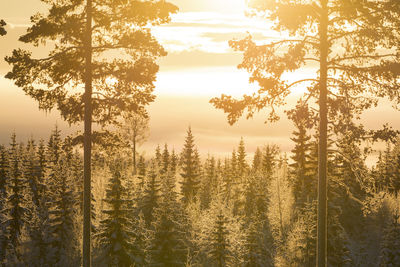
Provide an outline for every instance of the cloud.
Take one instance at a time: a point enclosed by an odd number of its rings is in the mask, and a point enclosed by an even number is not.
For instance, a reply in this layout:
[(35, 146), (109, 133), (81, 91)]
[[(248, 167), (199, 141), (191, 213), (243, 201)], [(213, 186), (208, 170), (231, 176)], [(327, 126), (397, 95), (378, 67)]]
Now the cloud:
[(201, 51), (209, 53), (230, 53), (232, 51), (227, 42), (232, 39), (242, 38), (250, 32), (256, 40), (268, 40), (272, 38), (281, 38), (278, 34), (270, 30), (270, 25), (264, 21), (254, 18), (249, 18), (240, 14), (225, 14), (214, 12), (183, 12), (173, 16), (170, 24), (164, 25), (153, 29), (154, 34), (167, 49), (172, 52), (193, 51)]

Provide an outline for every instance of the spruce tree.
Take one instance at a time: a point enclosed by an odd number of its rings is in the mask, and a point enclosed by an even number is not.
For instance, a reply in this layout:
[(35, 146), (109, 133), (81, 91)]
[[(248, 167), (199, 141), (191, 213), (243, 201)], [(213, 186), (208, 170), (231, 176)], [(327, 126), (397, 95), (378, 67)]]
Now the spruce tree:
[(400, 262), (400, 249), (399, 251), (400, 243), (400, 230), (399, 217), (398, 215), (394, 215), (389, 224), (385, 228), (383, 238), (381, 242), (380, 248), (380, 252), (379, 265), (381, 267), (398, 266)]
[(217, 190), (217, 180), (216, 165), (216, 161), (214, 157), (209, 156), (206, 161), (204, 165), (204, 172), (203, 176), (201, 180), (200, 189), (200, 196), (201, 208), (204, 209), (209, 209), (212, 198), (217, 194), (216, 188)]
[(296, 129), (293, 133), (294, 137), (290, 139), (296, 144), (292, 151), (292, 159), (294, 163), (290, 164), (291, 169), (290, 171), (292, 178), (292, 182), (296, 205), (301, 208), (304, 204), (313, 200), (314, 194), (314, 185), (315, 183), (313, 173), (310, 167), (310, 142), (311, 136), (306, 132), (312, 127), (312, 123), (307, 105), (300, 102), (293, 111), (288, 114), (289, 118), (293, 121)]
[(21, 254), (20, 249), (22, 233), (26, 225), (28, 212), (27, 207), (27, 201), (26, 196), (28, 184), (22, 172), (22, 164), (21, 160), (23, 148), (22, 144), (18, 145), (16, 141), (16, 136), (14, 132), (11, 137), (11, 141), (9, 151), (9, 167), (7, 183), (7, 205), (3, 212), (9, 217), (3, 223), (7, 228), (7, 232), (9, 240), (7, 253), (8, 253), (7, 257), (9, 262), (8, 264), (17, 264), (20, 259), (21, 261)]
[(159, 169), (156, 162), (153, 160), (150, 164), (149, 170), (146, 176), (146, 181), (144, 190), (143, 197), (140, 201), (139, 206), (139, 212), (142, 212), (147, 226), (149, 226), (154, 220), (154, 213), (155, 209), (159, 206), (160, 190), (160, 178), (158, 174), (159, 173)]
[(105, 201), (106, 205), (105, 209), (102, 211), (105, 217), (100, 223), (99, 232), (97, 235), (101, 248), (102, 258), (101, 260), (108, 266), (132, 266), (134, 259), (132, 258), (131, 251), (133, 247), (134, 235), (132, 227), (132, 222), (129, 217), (129, 213), (133, 211), (129, 209), (129, 201), (127, 198), (127, 190), (124, 185), (124, 178), (122, 177), (120, 168), (116, 162), (116, 166), (111, 167), (112, 176), (109, 181), (106, 191)]
[(231, 256), (229, 250), (229, 242), (228, 237), (229, 233), (226, 227), (227, 222), (227, 218), (220, 212), (216, 218), (214, 229), (210, 237), (210, 242), (211, 248), (210, 255), (212, 259), (213, 266), (222, 267), (229, 266), (229, 257)]
[(199, 187), (199, 168), (200, 163), (198, 157), (197, 149), (195, 148), (194, 139), (192, 132), (190, 127), (189, 127), (185, 141), (184, 147), (181, 156), (181, 160), (182, 170), (181, 175), (183, 179), (181, 189), (181, 193), (183, 197), (183, 202), (186, 204), (194, 198), (197, 194)]
[(9, 172), (8, 151), (4, 146), (0, 145), (0, 226), (0, 263), (3, 267), (5, 264), (6, 249), (7, 247), (8, 239), (6, 223), (7, 219), (6, 209), (7, 201), (7, 190), (6, 186), (8, 181), (7, 180)]
[(155, 159), (158, 166), (159, 167), (161, 168), (162, 166), (162, 158), (161, 149), (159, 145), (157, 145), (155, 153)]
[(162, 193), (159, 207), (155, 211), (155, 220), (152, 225), (151, 235), (148, 246), (149, 256), (149, 266), (163, 266), (167, 267), (180, 266), (185, 266), (186, 261), (185, 258), (186, 255), (184, 235), (184, 219), (185, 215), (180, 203), (177, 200), (177, 193), (175, 187), (175, 176), (169, 171), (164, 177), (162, 181)]
[(260, 148), (258, 146), (253, 157), (252, 170), (253, 172), (257, 172), (261, 169), (262, 163), (262, 152)]
[(177, 154), (176, 154), (174, 149), (173, 148), (170, 158), (170, 169), (173, 174), (176, 174), (178, 166), (179, 159)]
[(246, 154), (244, 142), (243, 137), (242, 137), (239, 144), (237, 154), (237, 168), (239, 176), (242, 177), (245, 175), (248, 169), (248, 165), (246, 161)]
[(54, 266), (65, 266), (79, 264), (79, 249), (78, 245), (76, 216), (78, 207), (78, 198), (74, 188), (71, 171), (70, 167), (64, 153), (59, 156), (58, 161), (53, 167), (50, 174), (52, 192), (49, 192), (50, 196), (48, 197), (47, 202), (49, 217), (49, 234), (48, 241), (49, 251), (47, 257), (47, 262)]
[(166, 145), (165, 143), (164, 148), (162, 155), (162, 164), (161, 173), (163, 174), (167, 173), (168, 169), (169, 169), (170, 161), (170, 155), (169, 153), (167, 143)]

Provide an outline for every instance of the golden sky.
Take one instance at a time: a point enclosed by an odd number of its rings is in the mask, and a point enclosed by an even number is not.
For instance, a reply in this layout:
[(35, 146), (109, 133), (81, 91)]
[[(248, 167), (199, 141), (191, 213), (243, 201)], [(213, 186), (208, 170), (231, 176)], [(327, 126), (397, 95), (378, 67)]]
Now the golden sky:
[[(174, 15), (170, 24), (156, 28), (152, 31), (169, 52), (168, 56), (161, 60), (156, 90), (157, 100), (149, 106), (151, 121), (151, 134), (149, 140), (141, 149), (152, 152), (157, 144), (167, 143), (180, 152), (187, 127), (191, 125), (197, 143), (202, 154), (229, 154), (242, 135), (251, 154), (257, 146), (272, 143), (280, 145), (283, 151), (289, 151), (292, 146), (290, 139), (292, 128), (290, 123), (283, 114), (281, 121), (272, 125), (264, 125), (265, 115), (261, 114), (249, 121), (243, 119), (235, 126), (229, 126), (222, 111), (216, 110), (208, 103), (209, 99), (222, 93), (239, 96), (257, 89), (248, 84), (248, 73), (235, 69), (241, 60), (241, 55), (233, 52), (228, 45), (228, 40), (244, 37), (248, 31), (259, 41), (279, 38), (279, 34), (272, 32), (266, 22), (246, 17), (244, 0), (170, 0), (180, 8), (180, 12)], [(22, 142), (32, 135), (37, 138), (46, 138), (50, 130), (57, 121), (66, 134), (75, 131), (78, 127), (71, 129), (59, 118), (57, 110), (48, 115), (38, 110), (36, 102), (24, 95), (21, 89), (16, 88), (11, 82), (3, 78), (9, 67), (2, 59), (0, 65), (0, 143), (6, 143), (11, 133), (14, 129)], [(8, 22), (8, 35), (0, 39), (0, 58), (10, 54), (13, 48), (22, 46), (17, 40), (29, 23), (29, 17), (36, 12), (46, 10), (39, 0), (3, 0), (0, 16)], [(398, 113), (393, 111), (390, 106), (385, 105), (376, 110), (368, 112), (365, 118), (366, 126), (376, 128), (387, 122), (399, 126)], [(288, 102), (293, 104), (301, 92), (301, 87), (298, 92), (294, 92)], [(306, 69), (294, 75), (307, 75), (311, 70)]]

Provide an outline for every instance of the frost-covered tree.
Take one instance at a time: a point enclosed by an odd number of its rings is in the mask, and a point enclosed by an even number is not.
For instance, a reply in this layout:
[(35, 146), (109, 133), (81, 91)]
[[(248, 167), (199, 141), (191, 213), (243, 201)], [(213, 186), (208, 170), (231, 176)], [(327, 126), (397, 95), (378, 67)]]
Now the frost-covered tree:
[(389, 224), (385, 227), (383, 238), (381, 242), (380, 254), (379, 265), (381, 267), (392, 267), (397, 266), (400, 262), (400, 231), (399, 216), (394, 214), (394, 217)]
[(77, 227), (76, 219), (77, 211), (79, 207), (77, 194), (75, 193), (71, 172), (65, 154), (61, 154), (57, 162), (53, 167), (48, 180), (51, 184), (52, 191), (48, 193), (47, 203), (49, 216), (48, 221), (48, 247), (47, 262), (54, 266), (62, 266), (79, 264), (79, 245), (76, 226)]
[(200, 164), (198, 156), (197, 150), (194, 143), (194, 138), (192, 134), (191, 127), (188, 128), (186, 139), (185, 137), (185, 142), (183, 150), (181, 154), (181, 175), (183, 179), (181, 189), (181, 193), (183, 198), (183, 202), (187, 204), (190, 201), (196, 196), (199, 189), (199, 174), (200, 176), (199, 170)]
[(292, 157), (293, 162), (290, 166), (291, 180), (295, 197), (295, 202), (297, 206), (301, 208), (306, 203), (312, 201), (315, 197), (316, 180), (311, 169), (310, 158), (310, 154), (311, 146), (310, 142), (311, 136), (307, 131), (312, 127), (312, 122), (308, 107), (305, 103), (300, 102), (295, 109), (288, 113), (288, 117), (292, 120), (296, 129), (295, 130), (291, 139), (295, 144), (295, 146), (292, 151)]
[(258, 146), (257, 148), (254, 155), (252, 164), (252, 168), (253, 172), (256, 172), (260, 170), (262, 165), (262, 152), (260, 148)]
[(8, 153), (7, 149), (4, 146), (0, 145), (0, 226), (0, 264), (4, 264), (6, 253), (7, 243), (8, 241), (7, 228), (5, 223), (7, 219), (7, 214), (5, 213), (6, 209), (6, 205), (7, 193), (6, 187), (9, 170)]
[(139, 205), (139, 209), (143, 214), (147, 227), (154, 221), (154, 210), (158, 207), (159, 203), (160, 193), (161, 188), (159, 173), (159, 169), (156, 162), (152, 161), (150, 164), (149, 170), (146, 175), (145, 189), (144, 190), (143, 197), (138, 204)]
[(199, 198), (201, 205), (202, 208), (205, 209), (209, 208), (212, 199), (217, 193), (217, 183), (216, 162), (215, 158), (209, 156), (205, 162), (204, 167), (204, 172), (201, 180), (200, 187), (200, 194)]
[(11, 141), (9, 151), (9, 164), (7, 184), (7, 203), (5, 208), (2, 212), (7, 216), (5, 221), (1, 223), (7, 227), (7, 234), (9, 239), (7, 252), (8, 264), (16, 264), (13, 260), (21, 261), (21, 254), (20, 247), (23, 230), (26, 225), (28, 212), (27, 207), (27, 187), (28, 185), (22, 171), (22, 158), (23, 146), (17, 144), (15, 132), (11, 137)]
[(132, 257), (131, 251), (133, 247), (134, 235), (129, 213), (133, 211), (129, 209), (129, 199), (127, 199), (127, 190), (124, 185), (124, 178), (122, 177), (120, 168), (117, 162), (116, 166), (111, 167), (112, 176), (109, 181), (106, 191), (105, 201), (106, 205), (105, 209), (102, 211), (105, 217), (100, 223), (99, 231), (97, 235), (101, 249), (101, 261), (105, 263), (108, 266), (132, 266), (134, 260)]
[(213, 266), (220, 267), (224, 267), (229, 265), (230, 252), (229, 247), (229, 242), (228, 235), (229, 233), (226, 226), (227, 222), (227, 218), (220, 212), (217, 216), (215, 223), (213, 232), (211, 233), (210, 240), (210, 244), (211, 248), (210, 252), (210, 256), (212, 260)]
[(168, 145), (166, 144), (165, 143), (164, 148), (162, 155), (162, 164), (161, 173), (163, 174), (167, 173), (168, 170), (170, 166), (170, 154), (168, 150)]
[(238, 174), (241, 176), (239, 177), (243, 177), (245, 173), (246, 173), (248, 169), (248, 165), (246, 159), (246, 154), (244, 141), (242, 136), (239, 144), (237, 152), (237, 162)]
[(162, 266), (166, 267), (179, 266), (185, 266), (186, 260), (185, 238), (184, 233), (184, 219), (185, 215), (180, 203), (177, 200), (178, 196), (175, 187), (176, 182), (175, 177), (171, 172), (167, 172), (162, 181), (160, 205), (155, 211), (155, 219), (152, 225), (148, 247), (148, 258), (149, 266)]

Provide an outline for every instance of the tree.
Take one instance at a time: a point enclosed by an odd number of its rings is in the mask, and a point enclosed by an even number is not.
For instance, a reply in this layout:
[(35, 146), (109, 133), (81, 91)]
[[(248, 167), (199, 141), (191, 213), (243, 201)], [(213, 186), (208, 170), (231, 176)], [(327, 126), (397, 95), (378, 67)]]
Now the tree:
[(157, 163), (153, 160), (150, 164), (150, 169), (146, 176), (146, 180), (145, 187), (142, 199), (139, 204), (139, 210), (143, 213), (145, 222), (149, 227), (154, 220), (154, 210), (158, 207), (159, 203), (160, 193), (160, 180), (158, 168)]
[(7, 192), (6, 187), (9, 170), (8, 151), (4, 146), (0, 145), (0, 220), (1, 224), (0, 231), (0, 263), (3, 264), (6, 256), (7, 240), (8, 240), (7, 235), (7, 228), (4, 222), (6, 221), (7, 216), (4, 212), (6, 206)]
[[(5, 77), (11, 79), (30, 96), (39, 102), (39, 109), (50, 110), (56, 107), (70, 124), (84, 120), (84, 209), (83, 260), (84, 266), (90, 266), (90, 231), (91, 167), (92, 121), (104, 125), (116, 122), (122, 111), (128, 110), (140, 114), (144, 114), (144, 106), (154, 100), (153, 92), (155, 77), (158, 70), (156, 59), (161, 56), (165, 56), (166, 52), (151, 34), (147, 26), (165, 23), (170, 20), (170, 14), (177, 11), (177, 7), (165, 1), (98, 1), (94, 0), (80, 1), (63, 0), (59, 1), (42, 1), (51, 6), (47, 15), (38, 14), (31, 17), (32, 26), (27, 29), (27, 33), (20, 37), (20, 41), (38, 46), (57, 40), (56, 44), (45, 58), (35, 59), (30, 51), (17, 49), (5, 60), (14, 67)], [(71, 86), (80, 90), (70, 91)]]
[(124, 121), (121, 127), (123, 140), (128, 143), (131, 148), (132, 152), (133, 170), (133, 174), (136, 175), (137, 171), (136, 157), (137, 151), (137, 146), (144, 142), (148, 136), (149, 128), (149, 118), (147, 114), (143, 115), (132, 112), (125, 112), (124, 115)]
[[(319, 159), (318, 172), (319, 180), (318, 197), (319, 201), (318, 218), (318, 266), (326, 266), (327, 252), (327, 155), (328, 119), (328, 103), (337, 98), (348, 97), (356, 103), (359, 111), (376, 103), (376, 99), (365, 95), (358, 97), (366, 92), (370, 95), (381, 96), (386, 94), (397, 100), (398, 92), (392, 84), (396, 84), (398, 54), (390, 50), (397, 42), (396, 30), (399, 24), (398, 16), (399, 6), (396, 1), (355, 1), (333, 0), (303, 1), (279, 0), (252, 0), (249, 4), (254, 10), (253, 14), (262, 16), (272, 22), (275, 30), (286, 33), (288, 37), (266, 43), (258, 44), (249, 36), (242, 40), (230, 41), (230, 45), (236, 50), (244, 52), (243, 62), (237, 67), (245, 69), (251, 73), (250, 82), (258, 83), (260, 90), (251, 96), (245, 95), (240, 101), (226, 95), (210, 100), (214, 105), (228, 113), (228, 120), (232, 125), (247, 109), (247, 118), (252, 117), (254, 113), (266, 107), (270, 107), (269, 120), (274, 121), (279, 119), (275, 109), (285, 104), (285, 99), (294, 87), (304, 83), (308, 89), (305, 99), (315, 98), (319, 106)], [(289, 81), (284, 74), (297, 70), (311, 62), (320, 63), (315, 75), (307, 76), (295, 81)]]
[(49, 264), (55, 266), (66, 266), (79, 264), (78, 244), (79, 244), (76, 226), (76, 215), (78, 207), (78, 198), (72, 182), (75, 177), (72, 177), (71, 168), (64, 153), (62, 153), (58, 161), (52, 167), (48, 181), (51, 190), (47, 198), (48, 216), (48, 243), (49, 249), (46, 261)]
[(260, 170), (262, 165), (262, 153), (260, 148), (258, 146), (254, 155), (252, 166), (253, 173), (254, 172), (256, 172)]
[(7, 195), (7, 205), (6, 209), (1, 211), (8, 215), (8, 219), (1, 223), (7, 227), (7, 233), (9, 237), (8, 248), (8, 253), (7, 257), (10, 262), (8, 264), (15, 264), (15, 260), (19, 262), (21, 254), (19, 250), (19, 246), (21, 242), (21, 235), (27, 221), (27, 213), (28, 211), (26, 205), (27, 202), (26, 195), (27, 182), (25, 178), (22, 174), (22, 167), (21, 158), (23, 149), (22, 145), (18, 145), (16, 141), (16, 135), (12, 133), (9, 154), (9, 169), (7, 185), (8, 190)]
[(175, 187), (175, 175), (169, 170), (164, 176), (162, 182), (160, 205), (155, 210), (155, 219), (153, 223), (148, 246), (149, 256), (149, 266), (162, 266), (166, 267), (181, 266), (185, 266), (185, 248), (184, 237), (185, 229), (183, 225), (185, 215), (180, 203), (177, 200), (177, 193)]
[(126, 199), (127, 191), (123, 184), (123, 178), (121, 174), (120, 166), (112, 166), (112, 177), (109, 182), (106, 192), (106, 197), (104, 200), (108, 206), (102, 211), (107, 216), (101, 222), (98, 236), (103, 255), (102, 261), (107, 263), (108, 266), (132, 266), (133, 262), (131, 255), (131, 250), (133, 246), (134, 237), (131, 220), (129, 218), (129, 213), (133, 211), (128, 209), (130, 200)]
[(389, 224), (385, 227), (384, 234), (381, 245), (380, 252), (379, 266), (383, 267), (390, 266), (397, 266), (400, 261), (400, 253), (399, 249), (400, 243), (400, 226), (398, 221), (400, 216), (394, 214), (394, 217)]
[(200, 165), (198, 157), (197, 150), (194, 143), (194, 138), (192, 134), (191, 128), (189, 127), (183, 150), (181, 154), (182, 170), (181, 175), (183, 179), (182, 184), (181, 191), (183, 198), (184, 203), (188, 204), (187, 203), (193, 199), (196, 195), (199, 188), (199, 165)]
[(293, 151), (292, 149), (293, 156), (291, 157), (294, 162), (290, 164), (293, 190), (295, 197), (295, 202), (298, 207), (303, 207), (304, 204), (313, 200), (314, 184), (313, 173), (311, 169), (310, 158), (310, 154), (311, 146), (310, 141), (311, 137), (307, 132), (312, 126), (312, 120), (310, 120), (310, 116), (308, 106), (303, 104), (300, 102), (292, 112), (288, 113), (289, 118), (293, 121), (296, 129), (293, 133), (294, 137), (290, 138), (295, 144)]
[(166, 143), (164, 146), (164, 150), (162, 154), (162, 165), (161, 172), (162, 174), (166, 174), (170, 166), (170, 155), (168, 150), (168, 146)]
[(7, 25), (5, 21), (2, 19), (0, 21), (0, 36), (3, 36), (7, 34), (7, 32), (4, 27), (5, 26)]
[(237, 154), (237, 161), (238, 173), (240, 176), (241, 178), (247, 172), (248, 166), (248, 165), (246, 161), (246, 155), (244, 142), (242, 137), (239, 144)]
[(209, 209), (212, 198), (216, 196), (218, 183), (217, 184), (216, 162), (215, 158), (209, 156), (206, 161), (204, 165), (204, 172), (200, 185), (200, 195), (199, 197), (202, 209)]
[(218, 267), (224, 267), (228, 265), (228, 261), (230, 254), (229, 250), (229, 246), (228, 235), (229, 233), (226, 227), (227, 222), (227, 218), (220, 212), (217, 216), (215, 223), (214, 231), (212, 233), (210, 237), (210, 244), (212, 248), (210, 252), (214, 265)]

